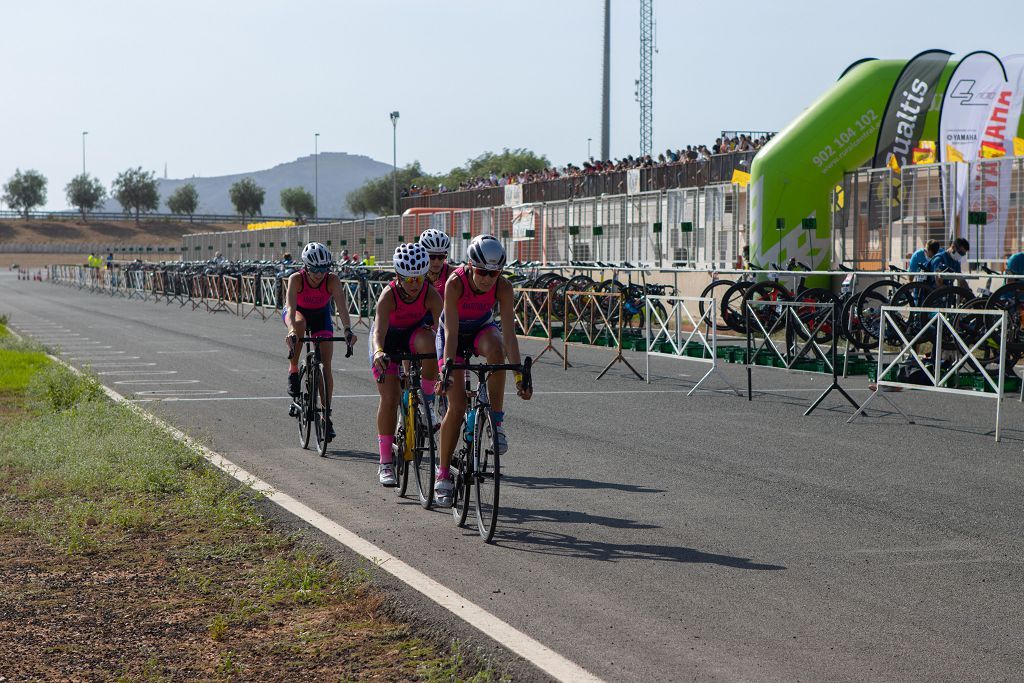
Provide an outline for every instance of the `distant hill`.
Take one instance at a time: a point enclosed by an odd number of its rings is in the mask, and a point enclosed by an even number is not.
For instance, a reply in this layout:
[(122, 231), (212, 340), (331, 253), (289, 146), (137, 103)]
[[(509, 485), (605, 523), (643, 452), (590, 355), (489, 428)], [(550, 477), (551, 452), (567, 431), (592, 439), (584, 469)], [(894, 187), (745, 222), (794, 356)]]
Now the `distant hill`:
[[(233, 214), (235, 210), (230, 200), (229, 189), (238, 180), (249, 177), (266, 190), (262, 214), (280, 216), (286, 214), (280, 205), (280, 193), (282, 189), (300, 186), (314, 194), (315, 177), (318, 171), (319, 215), (325, 217), (348, 217), (349, 212), (345, 206), (345, 197), (370, 179), (391, 173), (391, 166), (374, 160), (366, 156), (324, 152), (320, 153), (316, 166), (311, 155), (264, 170), (218, 177), (174, 179), (159, 179), (160, 213), (167, 212), (166, 199), (179, 187), (187, 183), (194, 183), (199, 196), (199, 207), (197, 213), (214, 214)], [(121, 211), (121, 204), (112, 199), (106, 202), (103, 211)]]

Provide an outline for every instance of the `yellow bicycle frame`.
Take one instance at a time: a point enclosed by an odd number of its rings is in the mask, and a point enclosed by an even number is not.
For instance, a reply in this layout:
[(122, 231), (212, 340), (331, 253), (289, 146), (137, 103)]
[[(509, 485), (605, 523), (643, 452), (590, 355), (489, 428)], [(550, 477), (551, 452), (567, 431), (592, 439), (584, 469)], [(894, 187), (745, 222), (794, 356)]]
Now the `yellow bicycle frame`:
[(414, 460), (415, 436), (415, 402), (412, 391), (409, 391), (409, 399), (406, 404), (405, 421), (405, 438), (403, 458), (406, 462)]

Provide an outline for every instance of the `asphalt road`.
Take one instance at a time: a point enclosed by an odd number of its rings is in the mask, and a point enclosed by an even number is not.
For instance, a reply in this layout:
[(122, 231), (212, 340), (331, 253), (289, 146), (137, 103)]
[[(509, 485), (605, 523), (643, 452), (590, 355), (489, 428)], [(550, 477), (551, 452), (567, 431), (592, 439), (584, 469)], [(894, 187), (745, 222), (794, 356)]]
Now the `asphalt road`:
[[(690, 361), (653, 361), (654, 383), (641, 383), (620, 365), (595, 382), (610, 352), (573, 349), (574, 368), (566, 372), (550, 352), (538, 363), (534, 401), (508, 400), (510, 452), (504, 461), (503, 511), (494, 546), (484, 545), (473, 528), (457, 529), (448, 512), (428, 512), (376, 485), (375, 388), (365, 364), (365, 330), (353, 358), (337, 364), (335, 413), (338, 436), (326, 459), (298, 448), (295, 423), (286, 413), (283, 325), (170, 305), (102, 296), (45, 283), (21, 282), (0, 274), (0, 313), (10, 314), (12, 327), (61, 345), (63, 356), (79, 367), (91, 366), (109, 386), (191, 433), (247, 470), (391, 552), (584, 667), (608, 680), (1020, 680), (1024, 657), (1022, 571), (1024, 405), (1005, 402), (1003, 443), (992, 441), (994, 401), (906, 392), (892, 397), (920, 423), (911, 427), (891, 411), (847, 425), (850, 408), (834, 394), (809, 418), (801, 412), (825, 385), (824, 379), (764, 369), (755, 372), (755, 401), (715, 390), (684, 396), (706, 367)], [(858, 398), (866, 397), (864, 377), (846, 382)], [(741, 367), (725, 368), (736, 384), (746, 381)], [(627, 355), (642, 370), (643, 355)]]

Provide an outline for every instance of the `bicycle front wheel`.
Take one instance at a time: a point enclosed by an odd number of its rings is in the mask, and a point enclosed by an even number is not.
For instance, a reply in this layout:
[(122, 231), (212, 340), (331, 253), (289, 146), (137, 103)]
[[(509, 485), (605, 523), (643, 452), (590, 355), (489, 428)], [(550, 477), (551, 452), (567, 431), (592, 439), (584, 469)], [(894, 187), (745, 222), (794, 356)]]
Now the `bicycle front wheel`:
[(471, 465), (470, 461), (472, 457), (471, 448), (461, 447), (453, 455), (450, 468), (454, 483), (454, 498), (452, 510), (453, 517), (457, 525), (461, 527), (467, 519), (469, 508), (469, 501), (471, 494)]
[(425, 509), (431, 509), (433, 501), (433, 489), (435, 478), (436, 454), (436, 445), (432, 411), (428, 404), (424, 403), (421, 411), (416, 412), (416, 434), (414, 459), (412, 465), (421, 506)]
[(311, 434), (311, 421), (309, 417), (310, 407), (308, 384), (306, 374), (306, 366), (304, 365), (300, 368), (299, 375), (299, 384), (301, 393), (297, 401), (299, 409), (298, 419), (299, 439), (300, 447), (304, 449), (308, 448)]
[(477, 523), (479, 532), (484, 541), (490, 543), (494, 536), (499, 510), (500, 462), (497, 440), (497, 435), (489, 410), (477, 416), (474, 449), (478, 454), (478, 468), (474, 473), (473, 478), (475, 493)]
[(326, 386), (322, 368), (314, 364), (312, 371), (313, 380), (311, 384), (311, 403), (312, 407), (311, 416), (314, 426), (317, 450), (320, 457), (325, 457), (328, 443), (327, 432), (327, 422), (329, 411), (329, 403), (326, 396)]
[(398, 426), (394, 440), (393, 459), (396, 481), (395, 493), (401, 498), (405, 496), (408, 486), (409, 462), (405, 460), (405, 456), (410, 430), (414, 430), (414, 425), (409, 421), (411, 406), (408, 404), (412, 399), (403, 392), (398, 408), (397, 424)]

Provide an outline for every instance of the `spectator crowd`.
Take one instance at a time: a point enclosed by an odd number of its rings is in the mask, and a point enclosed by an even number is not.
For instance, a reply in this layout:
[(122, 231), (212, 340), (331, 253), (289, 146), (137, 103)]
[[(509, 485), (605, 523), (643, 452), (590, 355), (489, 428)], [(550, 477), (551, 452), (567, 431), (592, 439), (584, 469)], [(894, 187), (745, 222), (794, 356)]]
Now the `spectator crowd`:
[(688, 146), (684, 149), (668, 149), (654, 157), (650, 155), (630, 156), (612, 160), (596, 160), (592, 157), (581, 165), (570, 163), (562, 168), (550, 167), (535, 171), (526, 170), (508, 175), (499, 176), (493, 172), (488, 177), (474, 177), (450, 188), (441, 183), (437, 188), (413, 185), (402, 190), (401, 197), (418, 196), (509, 185), (548, 181), (563, 178), (575, 178), (642, 168), (651, 168), (693, 163), (708, 160), (714, 155), (756, 151), (766, 144), (774, 134), (767, 133), (756, 137), (746, 134), (739, 134), (731, 137), (724, 135), (718, 138), (710, 148), (706, 145)]

